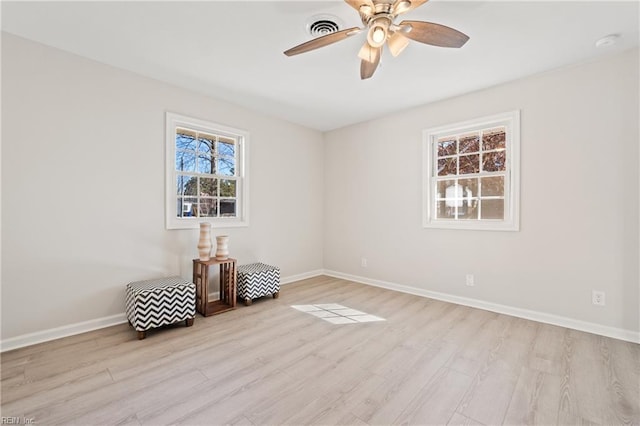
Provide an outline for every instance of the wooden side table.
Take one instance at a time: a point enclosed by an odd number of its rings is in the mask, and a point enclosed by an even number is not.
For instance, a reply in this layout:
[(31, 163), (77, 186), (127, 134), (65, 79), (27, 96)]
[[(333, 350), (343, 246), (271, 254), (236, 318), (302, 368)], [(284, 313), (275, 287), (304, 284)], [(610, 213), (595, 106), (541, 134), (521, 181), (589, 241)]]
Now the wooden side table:
[[(236, 259), (229, 258), (224, 260), (219, 260), (212, 258), (206, 262), (199, 259), (193, 259), (193, 281), (196, 286), (196, 310), (204, 316), (214, 315), (235, 309), (236, 305), (236, 291), (237, 280)], [(208, 283), (209, 281), (209, 267), (213, 265), (220, 265), (220, 285), (219, 300), (209, 301)]]

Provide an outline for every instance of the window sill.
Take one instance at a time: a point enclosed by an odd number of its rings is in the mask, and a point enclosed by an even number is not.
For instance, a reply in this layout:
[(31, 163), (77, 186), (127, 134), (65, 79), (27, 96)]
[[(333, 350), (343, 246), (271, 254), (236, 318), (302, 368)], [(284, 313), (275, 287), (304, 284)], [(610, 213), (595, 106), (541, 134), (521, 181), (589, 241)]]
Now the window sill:
[(250, 226), (248, 220), (241, 220), (237, 219), (227, 220), (222, 220), (217, 218), (214, 220), (206, 220), (209, 218), (190, 218), (186, 219), (172, 218), (166, 224), (166, 229), (169, 230), (192, 229), (199, 229), (200, 223), (205, 222), (211, 223), (212, 229), (220, 229), (231, 228), (246, 227)]
[(510, 231), (514, 232), (519, 231), (519, 225), (515, 223), (498, 221), (492, 222), (485, 220), (481, 222), (475, 221), (470, 221), (466, 222), (460, 221), (449, 221), (442, 220), (435, 222), (429, 222), (423, 223), (423, 228), (436, 229), (449, 229), (466, 230), (489, 231)]

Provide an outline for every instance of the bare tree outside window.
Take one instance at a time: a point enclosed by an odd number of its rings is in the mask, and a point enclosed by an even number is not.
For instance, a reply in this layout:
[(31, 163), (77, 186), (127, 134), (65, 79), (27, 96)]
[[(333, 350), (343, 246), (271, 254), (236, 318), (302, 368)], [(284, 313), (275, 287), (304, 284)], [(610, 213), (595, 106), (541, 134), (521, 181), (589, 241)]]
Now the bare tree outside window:
[(235, 207), (237, 194), (236, 175), (236, 140), (225, 136), (210, 134), (182, 128), (177, 128), (175, 137), (176, 143), (177, 203), (176, 217), (204, 217), (209, 218), (222, 217), (235, 217), (237, 213)]

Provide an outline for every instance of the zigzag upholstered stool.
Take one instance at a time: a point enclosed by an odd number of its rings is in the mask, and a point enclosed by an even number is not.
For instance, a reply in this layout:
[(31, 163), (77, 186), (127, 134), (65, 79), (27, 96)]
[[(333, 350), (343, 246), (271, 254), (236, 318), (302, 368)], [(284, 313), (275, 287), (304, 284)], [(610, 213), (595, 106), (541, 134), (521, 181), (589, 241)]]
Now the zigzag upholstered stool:
[(237, 271), (237, 293), (239, 298), (244, 299), (245, 305), (250, 306), (253, 299), (271, 294), (274, 299), (278, 298), (280, 287), (280, 271), (278, 267), (268, 265), (261, 263), (255, 263), (251, 264), (238, 266)]
[(138, 333), (138, 339), (144, 339), (149, 329), (179, 322), (184, 320), (187, 327), (192, 325), (195, 317), (195, 303), (196, 291), (195, 284), (180, 277), (170, 277), (129, 283), (126, 287), (126, 312), (129, 322)]

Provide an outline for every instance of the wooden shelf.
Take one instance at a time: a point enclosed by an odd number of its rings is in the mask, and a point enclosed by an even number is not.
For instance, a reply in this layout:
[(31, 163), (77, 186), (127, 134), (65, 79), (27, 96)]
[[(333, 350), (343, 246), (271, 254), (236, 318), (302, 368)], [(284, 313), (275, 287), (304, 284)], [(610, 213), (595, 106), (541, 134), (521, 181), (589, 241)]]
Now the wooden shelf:
[(235, 309), (235, 306), (233, 306), (220, 300), (214, 301), (209, 301), (206, 306), (206, 314), (202, 314), (205, 316), (215, 315)]
[[(214, 315), (235, 309), (237, 296), (237, 279), (236, 260), (231, 258), (223, 260), (211, 259), (203, 262), (199, 259), (193, 259), (193, 281), (196, 285), (196, 310), (204, 316)], [(213, 265), (219, 265), (220, 269), (219, 277), (220, 281), (219, 300), (211, 301), (208, 300), (209, 294), (208, 283), (209, 285), (209, 267)]]

